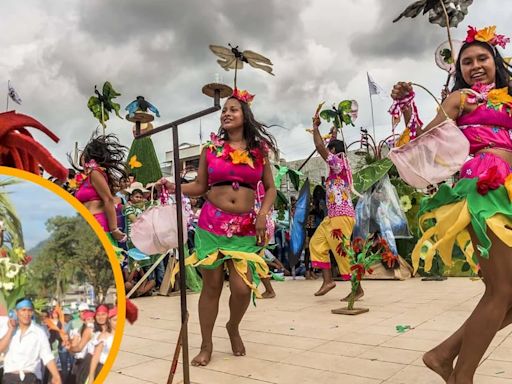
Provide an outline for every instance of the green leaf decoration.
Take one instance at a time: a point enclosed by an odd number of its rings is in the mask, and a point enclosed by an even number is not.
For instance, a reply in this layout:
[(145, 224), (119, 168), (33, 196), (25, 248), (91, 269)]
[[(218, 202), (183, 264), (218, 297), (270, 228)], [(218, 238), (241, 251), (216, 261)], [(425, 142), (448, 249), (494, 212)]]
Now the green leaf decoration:
[(289, 203), (287, 198), (284, 194), (284, 193), (279, 190), (277, 190), (277, 197), (278, 201), (284, 205), (288, 205), (288, 203)]
[(340, 102), (338, 106), (338, 110), (343, 112), (346, 113), (351, 111), (352, 107), (352, 100), (344, 100)]
[(275, 163), (275, 167), (278, 171), (278, 172), (275, 176), (274, 181), (276, 188), (280, 189), (278, 188), (280, 187), (282, 182), (282, 178), (286, 175), (288, 171), (288, 167), (284, 166), (282, 166), (282, 167), (276, 164)]
[(328, 122), (331, 122), (331, 120), (335, 120), (337, 116), (337, 114), (334, 110), (328, 109), (329, 110), (325, 110), (321, 111), (319, 115), (320, 117)]
[(469, 264), (470, 263), (464, 262), (464, 264), (462, 266), (461, 271), (464, 272), (468, 272), (471, 268)]
[(121, 107), (120, 104), (114, 102), (113, 99), (121, 95), (121, 94), (114, 90), (110, 82), (106, 81), (102, 88), (103, 94), (100, 94), (95, 86), (95, 92), (96, 96), (91, 96), (88, 101), (87, 105), (89, 109), (104, 128), (106, 128), (105, 122), (109, 120), (109, 113), (113, 112), (120, 118), (122, 118), (119, 113)]
[(294, 188), (294, 189), (298, 191), (300, 187), (300, 176), (302, 176), (302, 173), (284, 166), (280, 166), (276, 164), (275, 167), (278, 171), (274, 179), (275, 184), (277, 188), (279, 188), (282, 182), (282, 178), (287, 174)]
[(288, 175), (293, 186), (296, 191), (299, 191), (300, 185), (300, 173), (294, 170), (289, 170), (288, 173)]
[(394, 164), (388, 158), (384, 158), (373, 163), (365, 167), (357, 172), (353, 175), (353, 180), (354, 188), (360, 193), (367, 191), (370, 187), (382, 178), (391, 168)]

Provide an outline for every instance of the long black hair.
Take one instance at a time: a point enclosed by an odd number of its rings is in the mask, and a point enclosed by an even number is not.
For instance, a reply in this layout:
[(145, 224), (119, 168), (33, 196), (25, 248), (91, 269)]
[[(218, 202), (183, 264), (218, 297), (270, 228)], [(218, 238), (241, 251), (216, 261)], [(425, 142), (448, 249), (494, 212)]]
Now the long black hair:
[(494, 60), (496, 69), (496, 75), (495, 82), (496, 88), (508, 87), (508, 93), (512, 96), (512, 85), (510, 82), (510, 78), (512, 75), (511, 66), (505, 62), (503, 58), (496, 48), (485, 42), (481, 42), (476, 40), (469, 43), (464, 43), (460, 50), (456, 63), (455, 82), (451, 92), (465, 88), (471, 88), (471, 86), (463, 79), (461, 67), (461, 59), (463, 51), (472, 46), (478, 46), (484, 48), (490, 53)]
[[(273, 152), (277, 158), (279, 154), (277, 143), (274, 137), (268, 130), (271, 127), (261, 123), (256, 120), (248, 103), (241, 101), (234, 97), (229, 97), (228, 99), (235, 99), (240, 103), (244, 117), (243, 126), (244, 126), (243, 135), (247, 143), (247, 150), (258, 149), (263, 149), (263, 142), (267, 145), (271, 152)], [(221, 126), (218, 133), (224, 141), (228, 139), (227, 133)]]
[[(113, 134), (109, 134), (107, 135), (93, 136), (84, 149), (81, 155), (81, 160), (84, 164), (94, 159), (98, 165), (104, 168), (108, 178), (108, 184), (112, 192), (113, 191), (119, 180), (127, 175), (125, 164), (125, 157), (128, 148), (120, 144), (118, 138)], [(71, 158), (70, 154), (68, 154), (68, 158), (74, 169), (83, 172), (82, 165), (74, 164)]]

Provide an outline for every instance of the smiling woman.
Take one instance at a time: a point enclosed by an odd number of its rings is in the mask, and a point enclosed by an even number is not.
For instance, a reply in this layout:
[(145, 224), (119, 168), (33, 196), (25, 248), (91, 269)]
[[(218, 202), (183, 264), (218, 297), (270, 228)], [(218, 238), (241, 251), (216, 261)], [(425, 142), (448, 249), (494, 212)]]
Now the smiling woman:
[[(91, 384), (94, 378), (104, 380), (118, 351), (124, 322), (124, 289), (115, 289), (123, 286), (120, 268), (106, 236), (89, 212), (65, 191), (54, 184), (35, 175), (15, 169), (0, 167), (0, 296), (0, 357), (0, 384), (60, 383), (83, 384), (88, 379)], [(119, 326), (116, 327), (117, 313), (116, 301), (119, 303)], [(80, 369), (85, 373), (82, 381), (77, 374)], [(98, 304), (97, 311), (91, 311)]]

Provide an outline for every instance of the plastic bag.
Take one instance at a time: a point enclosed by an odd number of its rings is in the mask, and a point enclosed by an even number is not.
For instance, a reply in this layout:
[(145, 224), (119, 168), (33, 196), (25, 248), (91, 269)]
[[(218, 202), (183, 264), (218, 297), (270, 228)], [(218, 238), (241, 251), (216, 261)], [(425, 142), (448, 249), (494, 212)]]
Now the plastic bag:
[(401, 208), (399, 199), (395, 188), (390, 181), (387, 174), (371, 188), (364, 193), (357, 203), (355, 210), (356, 216), (356, 224), (354, 230), (354, 237), (366, 238), (371, 233), (379, 232), (381, 237), (386, 240), (391, 250), (395, 255), (398, 254), (395, 239), (398, 238), (410, 238), (411, 236), (409, 231), (407, 219)]

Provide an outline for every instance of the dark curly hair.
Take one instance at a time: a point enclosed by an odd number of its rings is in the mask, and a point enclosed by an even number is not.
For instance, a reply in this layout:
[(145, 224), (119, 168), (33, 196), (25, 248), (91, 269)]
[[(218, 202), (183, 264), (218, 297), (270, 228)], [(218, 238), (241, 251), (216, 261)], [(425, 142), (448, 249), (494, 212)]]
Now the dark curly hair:
[[(279, 156), (279, 152), (275, 138), (268, 130), (271, 127), (261, 123), (256, 120), (250, 107), (246, 102), (241, 101), (234, 97), (230, 97), (227, 99), (235, 99), (240, 103), (244, 117), (243, 126), (244, 124), (243, 136), (247, 143), (247, 150), (258, 149), (263, 149), (262, 143), (266, 143), (271, 152), (277, 157)], [(218, 134), (222, 139), (227, 140), (228, 138), (227, 133), (221, 126), (219, 129)]]
[[(94, 135), (84, 148), (81, 157), (81, 162), (86, 163), (94, 159), (98, 165), (104, 168), (108, 178), (108, 184), (112, 192), (120, 179), (127, 176), (125, 164), (125, 157), (128, 148), (120, 144), (119, 139), (113, 134), (94, 136)], [(80, 172), (84, 172), (80, 165), (74, 164), (71, 158), (70, 154), (68, 154), (68, 159), (74, 168)]]
[(503, 58), (496, 48), (485, 42), (475, 41), (468, 43), (464, 43), (460, 50), (456, 63), (455, 82), (452, 91), (467, 88), (471, 88), (471, 86), (463, 79), (461, 67), (461, 60), (462, 54), (468, 47), (477, 46), (484, 48), (490, 53), (494, 60), (496, 69), (496, 77), (495, 82), (496, 88), (508, 87), (508, 93), (512, 96), (512, 87), (509, 79), (512, 75), (511, 66), (505, 62)]

